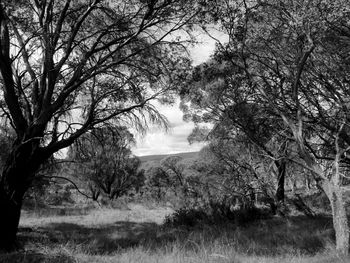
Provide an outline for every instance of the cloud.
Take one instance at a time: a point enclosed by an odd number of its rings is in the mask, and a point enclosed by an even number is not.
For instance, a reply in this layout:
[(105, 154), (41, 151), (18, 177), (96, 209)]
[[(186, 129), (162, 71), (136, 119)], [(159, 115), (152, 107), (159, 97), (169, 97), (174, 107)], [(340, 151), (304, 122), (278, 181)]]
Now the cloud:
[(210, 33), (212, 37), (209, 36), (205, 34), (200, 34), (200, 35), (196, 37), (196, 39), (199, 43), (190, 49), (190, 53), (193, 60), (194, 65), (197, 65), (206, 61), (209, 59), (215, 49), (215, 45), (216, 41), (215, 42), (214, 38), (222, 43), (226, 43), (229, 39), (228, 35), (225, 34), (219, 30), (213, 27), (209, 28), (208, 29), (209, 34)]
[(169, 107), (169, 106), (160, 105), (158, 109), (163, 114), (168, 118), (171, 127), (168, 132), (155, 128), (151, 129), (151, 132), (147, 133), (144, 137), (136, 136), (137, 142), (136, 146), (133, 149), (133, 153), (138, 156), (146, 155), (159, 154), (171, 154), (180, 152), (184, 152), (199, 151), (203, 147), (204, 143), (198, 143), (190, 145), (187, 140), (188, 135), (189, 135), (194, 127), (194, 123), (187, 123), (182, 120), (182, 113), (177, 102), (176, 106)]
[[(190, 145), (187, 140), (188, 135), (189, 135), (194, 127), (194, 123), (187, 123), (183, 121), (183, 114), (179, 108), (179, 100), (172, 106), (162, 105), (156, 102), (154, 104), (160, 113), (166, 116), (170, 123), (170, 131), (167, 133), (154, 126), (150, 127), (150, 131), (143, 137), (136, 136), (137, 144), (133, 149), (133, 153), (138, 156), (157, 154), (171, 154), (181, 152), (199, 151), (205, 144), (203, 143), (198, 143)], [(215, 41), (207, 35), (202, 34), (197, 37), (197, 39), (200, 43), (190, 49), (191, 56), (193, 60), (194, 66), (204, 62), (209, 59), (215, 48)], [(215, 38), (223, 42), (228, 42), (228, 37), (217, 30), (213, 28), (209, 31)]]

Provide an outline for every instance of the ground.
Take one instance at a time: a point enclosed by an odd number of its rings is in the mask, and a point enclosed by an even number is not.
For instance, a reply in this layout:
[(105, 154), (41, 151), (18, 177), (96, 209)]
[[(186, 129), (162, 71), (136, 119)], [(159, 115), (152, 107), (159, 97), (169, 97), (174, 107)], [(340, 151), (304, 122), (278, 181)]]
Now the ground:
[(99, 263), (126, 262), (148, 263), (159, 262), (170, 262), (199, 263), (203, 262), (224, 263), (275, 263), (279, 262), (298, 263), (323, 263), (350, 262), (350, 260), (336, 256), (334, 249), (333, 233), (331, 219), (327, 217), (320, 217), (312, 219), (301, 216), (286, 218), (273, 217), (269, 219), (257, 221), (245, 226), (237, 226), (233, 223), (210, 225), (203, 225), (192, 227), (166, 227), (162, 224), (165, 217), (173, 212), (171, 208), (161, 207), (151, 208), (136, 204), (130, 204), (122, 208), (116, 209), (109, 208), (79, 209), (63, 209), (53, 210), (46, 213), (32, 213), (24, 212), (20, 223), (19, 240), (24, 246), (24, 250), (15, 253), (0, 255), (0, 262), (48, 262), (52, 263), (93, 262)]

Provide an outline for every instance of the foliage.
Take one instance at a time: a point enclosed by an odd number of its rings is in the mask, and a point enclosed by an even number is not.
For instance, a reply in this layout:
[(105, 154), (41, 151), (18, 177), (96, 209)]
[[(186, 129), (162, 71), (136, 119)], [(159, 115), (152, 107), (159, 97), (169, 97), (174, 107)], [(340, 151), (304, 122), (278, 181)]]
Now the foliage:
[(119, 127), (118, 129), (106, 127), (96, 129), (86, 134), (76, 141), (69, 154), (71, 159), (79, 164), (73, 166), (75, 169), (75, 173), (79, 174), (85, 188), (89, 189), (91, 194), (94, 199), (98, 199), (100, 191), (111, 199), (115, 199), (124, 195), (133, 189), (139, 189), (144, 183), (143, 171), (139, 170), (140, 160), (132, 155), (130, 147), (134, 140), (133, 135), (124, 127)]
[[(186, 43), (192, 42), (190, 31), (199, 7), (187, 1), (145, 1), (141, 0), (125, 1), (91, 0), (10, 1), (6, 0), (0, 2), (0, 96), (1, 114), (10, 124), (16, 136), (0, 178), (0, 207), (7, 217), (0, 217), (1, 236), (0, 241), (0, 250), (12, 250), (16, 248), (16, 236), (23, 197), (30, 187), (43, 163), (61, 149), (68, 147), (84, 134), (104, 124), (120, 126), (124, 125), (133, 126), (138, 130), (145, 131), (149, 122), (167, 126), (166, 120), (149, 101), (156, 99), (170, 103), (173, 99), (173, 92), (179, 83), (185, 79), (190, 68), (190, 61), (184, 53)], [(128, 168), (135, 166), (136, 160)]]
[[(304, 1), (221, 1), (208, 7), (208, 13), (229, 38), (228, 43), (217, 43), (217, 49), (211, 60), (197, 67), (193, 72), (189, 87), (182, 92), (184, 98), (183, 107), (188, 119), (198, 122), (214, 122), (216, 130), (224, 126), (227, 130), (218, 138), (235, 137), (242, 131), (254, 145), (259, 146), (262, 153), (272, 159), (280, 176), (286, 169), (286, 161), (290, 160), (309, 170), (328, 197), (332, 207), (338, 252), (347, 254), (349, 249), (349, 232), (344, 199), (349, 163), (348, 157), (349, 145), (349, 64), (345, 54), (349, 51), (350, 38), (348, 22), (350, 6), (346, 1)], [(204, 24), (203, 29), (210, 35)], [(271, 140), (275, 142), (271, 147)]]
[(217, 202), (213, 201), (215, 202), (211, 202), (205, 206), (197, 207), (185, 207), (178, 209), (172, 214), (166, 217), (164, 223), (164, 227), (177, 227), (181, 226), (188, 227), (199, 227), (204, 224), (219, 224), (225, 222), (231, 222), (238, 226), (242, 226), (247, 225), (255, 221), (268, 218), (269, 214), (265, 210), (254, 207), (250, 207), (242, 208), (234, 210), (231, 205), (224, 202)]
[(146, 180), (145, 183), (144, 192), (149, 193), (147, 194), (151, 195), (152, 199), (159, 201), (166, 199), (164, 198), (170, 187), (169, 188), (168, 178), (167, 176), (161, 168), (161, 167), (157, 166), (153, 166), (146, 170), (145, 173)]
[[(291, 151), (293, 144), (291, 132), (285, 126), (282, 119), (269, 108), (254, 97), (255, 91), (251, 86), (247, 86), (249, 81), (242, 70), (228, 59), (232, 58), (222, 58), (223, 54), (219, 50), (208, 61), (194, 68), (191, 78), (182, 89), (182, 108), (185, 120), (194, 122), (196, 126), (188, 138), (189, 142), (200, 141), (209, 141), (212, 147), (213, 154), (227, 167), (234, 171), (236, 177), (241, 172), (240, 178), (247, 173), (242, 171), (249, 166), (254, 176), (254, 180), (264, 181), (270, 185), (269, 194), (274, 202), (270, 204), (274, 207), (284, 202), (285, 181), (287, 174), (287, 166), (295, 157)], [(202, 124), (212, 124), (210, 129)], [(263, 166), (266, 171), (261, 172)], [(264, 174), (261, 178), (255, 178)], [(255, 173), (254, 170), (261, 170)], [(252, 180), (247, 177), (247, 181)], [(232, 154), (228, 153), (231, 149)], [(259, 166), (259, 169), (253, 168)]]

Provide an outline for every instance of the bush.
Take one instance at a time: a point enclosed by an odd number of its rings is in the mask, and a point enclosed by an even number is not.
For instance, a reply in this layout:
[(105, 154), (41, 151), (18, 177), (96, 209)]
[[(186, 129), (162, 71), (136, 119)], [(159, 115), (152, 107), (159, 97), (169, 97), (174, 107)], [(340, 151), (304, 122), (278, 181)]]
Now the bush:
[(249, 207), (234, 209), (230, 205), (223, 203), (211, 202), (205, 206), (197, 207), (184, 207), (177, 210), (172, 214), (165, 218), (164, 226), (175, 227), (181, 226), (192, 227), (203, 224), (215, 224), (227, 222), (232, 222), (240, 226), (243, 226), (247, 224), (261, 219), (265, 219), (270, 217), (268, 210), (255, 207)]
[(50, 205), (60, 205), (69, 203), (73, 203), (71, 190), (69, 184), (53, 184), (48, 190), (45, 197), (45, 202)]
[(204, 221), (208, 221), (209, 218), (207, 213), (202, 210), (203, 209), (193, 208), (187, 208), (183, 208), (177, 209), (173, 214), (166, 216), (164, 224), (166, 226), (173, 226), (171, 227), (182, 226), (193, 227), (199, 224)]

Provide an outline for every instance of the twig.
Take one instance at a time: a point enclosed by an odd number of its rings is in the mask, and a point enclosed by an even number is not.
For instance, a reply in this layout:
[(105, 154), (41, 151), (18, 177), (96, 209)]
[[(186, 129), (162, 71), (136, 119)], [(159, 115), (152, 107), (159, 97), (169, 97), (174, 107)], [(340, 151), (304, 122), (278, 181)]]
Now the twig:
[[(65, 180), (71, 183), (78, 192), (79, 193), (89, 199), (93, 199), (92, 197), (86, 194), (81, 191), (80, 190), (76, 184), (71, 180), (65, 177), (57, 176), (40, 176), (43, 178), (54, 179), (58, 179)], [(98, 200), (93, 200), (95, 201), (100, 205), (101, 205), (98, 201)]]

